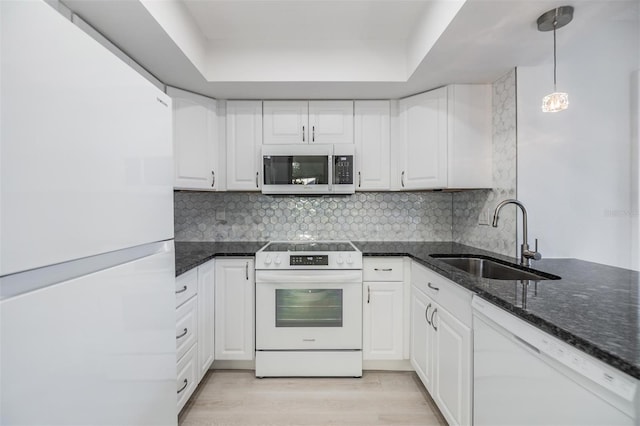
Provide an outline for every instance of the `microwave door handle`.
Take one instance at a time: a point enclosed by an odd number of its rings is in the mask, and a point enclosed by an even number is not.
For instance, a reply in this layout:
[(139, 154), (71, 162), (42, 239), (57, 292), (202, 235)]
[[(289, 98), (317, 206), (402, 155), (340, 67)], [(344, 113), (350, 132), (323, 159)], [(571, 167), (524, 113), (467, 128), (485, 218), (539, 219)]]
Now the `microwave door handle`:
[(328, 157), (329, 161), (328, 174), (329, 174), (328, 179), (328, 188), (329, 192), (332, 192), (333, 180), (334, 180), (333, 167), (333, 157), (334, 156), (330, 155)]

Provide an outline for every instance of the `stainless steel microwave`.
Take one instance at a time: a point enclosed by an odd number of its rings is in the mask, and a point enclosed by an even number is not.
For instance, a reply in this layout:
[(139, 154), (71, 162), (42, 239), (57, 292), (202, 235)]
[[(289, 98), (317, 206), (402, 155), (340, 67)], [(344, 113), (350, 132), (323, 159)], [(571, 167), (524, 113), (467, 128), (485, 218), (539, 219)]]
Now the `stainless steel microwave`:
[(263, 178), (262, 193), (269, 194), (353, 194), (355, 190), (354, 173), (355, 164), (354, 159), (355, 149), (354, 145), (344, 144), (331, 145), (327, 144), (312, 145), (263, 145), (262, 150), (262, 160)]

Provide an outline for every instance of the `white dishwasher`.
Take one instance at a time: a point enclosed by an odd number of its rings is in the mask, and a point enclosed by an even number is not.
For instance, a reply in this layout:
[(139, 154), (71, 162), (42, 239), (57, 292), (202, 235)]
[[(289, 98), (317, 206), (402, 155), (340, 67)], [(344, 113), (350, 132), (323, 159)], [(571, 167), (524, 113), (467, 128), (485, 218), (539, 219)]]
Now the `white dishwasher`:
[(598, 425), (602, 426), (627, 425), (637, 425), (639, 400), (636, 390), (638, 381), (623, 373), (549, 335), (486, 301), (475, 296), (473, 300), (474, 356), (474, 396), (473, 417), (475, 426), (518, 425)]

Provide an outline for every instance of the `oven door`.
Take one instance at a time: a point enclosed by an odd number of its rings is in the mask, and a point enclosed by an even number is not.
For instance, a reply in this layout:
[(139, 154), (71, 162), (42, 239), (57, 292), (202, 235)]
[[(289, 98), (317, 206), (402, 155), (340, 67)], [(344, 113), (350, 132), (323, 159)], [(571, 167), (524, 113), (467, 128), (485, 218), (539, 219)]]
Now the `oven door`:
[(362, 346), (362, 271), (310, 271), (256, 271), (256, 350), (360, 350)]

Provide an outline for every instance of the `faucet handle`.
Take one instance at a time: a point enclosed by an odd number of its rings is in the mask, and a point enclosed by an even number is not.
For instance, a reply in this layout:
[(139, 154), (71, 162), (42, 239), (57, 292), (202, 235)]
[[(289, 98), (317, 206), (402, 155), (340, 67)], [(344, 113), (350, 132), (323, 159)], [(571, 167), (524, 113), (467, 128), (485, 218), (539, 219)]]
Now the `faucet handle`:
[(535, 242), (535, 246), (534, 251), (529, 251), (528, 249), (525, 253), (525, 257), (535, 260), (540, 260), (542, 259), (542, 255), (538, 251), (538, 240), (536, 237)]

